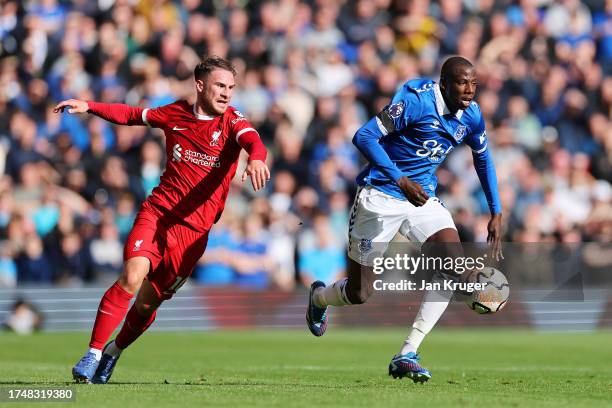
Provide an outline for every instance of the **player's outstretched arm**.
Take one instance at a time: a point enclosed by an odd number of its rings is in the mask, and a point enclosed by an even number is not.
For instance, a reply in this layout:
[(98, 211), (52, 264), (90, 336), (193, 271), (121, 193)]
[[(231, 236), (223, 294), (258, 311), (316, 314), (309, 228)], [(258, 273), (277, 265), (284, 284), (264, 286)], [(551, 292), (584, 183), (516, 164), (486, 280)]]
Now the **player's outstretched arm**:
[(57, 104), (54, 109), (54, 113), (64, 112), (68, 107), (68, 114), (74, 114), (91, 113), (113, 123), (121, 125), (145, 125), (143, 118), (143, 113), (144, 109), (139, 107), (134, 107), (124, 104), (112, 104), (89, 101), (85, 101), (74, 99), (68, 99)]

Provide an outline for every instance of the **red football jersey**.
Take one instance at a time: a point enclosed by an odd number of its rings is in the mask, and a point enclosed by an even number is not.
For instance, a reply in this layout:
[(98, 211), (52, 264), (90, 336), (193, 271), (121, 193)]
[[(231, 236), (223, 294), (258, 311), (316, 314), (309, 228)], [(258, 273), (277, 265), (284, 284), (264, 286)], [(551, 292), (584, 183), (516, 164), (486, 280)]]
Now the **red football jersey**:
[(193, 228), (199, 231), (208, 231), (224, 209), (231, 181), (235, 174), (241, 149), (238, 140), (242, 135), (251, 132), (257, 133), (251, 123), (237, 110), (230, 106), (223, 115), (212, 117), (196, 114), (195, 106), (185, 101), (178, 101), (171, 104), (152, 109), (145, 109), (142, 114), (142, 121), (149, 126), (162, 129), (166, 137), (167, 164), (159, 184), (147, 199), (149, 203), (166, 210)]

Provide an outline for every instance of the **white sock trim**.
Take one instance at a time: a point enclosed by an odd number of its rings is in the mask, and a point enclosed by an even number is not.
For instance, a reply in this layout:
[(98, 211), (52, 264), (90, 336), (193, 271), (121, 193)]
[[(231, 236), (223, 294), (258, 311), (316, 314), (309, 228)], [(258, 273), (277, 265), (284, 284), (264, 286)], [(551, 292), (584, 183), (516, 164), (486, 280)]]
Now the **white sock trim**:
[(93, 348), (89, 348), (88, 353), (92, 353), (94, 354), (97, 361), (100, 361), (102, 353), (102, 350)]

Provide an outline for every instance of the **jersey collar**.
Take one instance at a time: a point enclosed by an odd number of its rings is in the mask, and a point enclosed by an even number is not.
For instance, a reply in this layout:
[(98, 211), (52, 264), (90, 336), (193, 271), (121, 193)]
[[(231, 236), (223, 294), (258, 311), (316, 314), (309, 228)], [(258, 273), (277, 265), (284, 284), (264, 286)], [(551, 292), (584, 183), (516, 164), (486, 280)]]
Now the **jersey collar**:
[(212, 120), (216, 118), (212, 116), (203, 115), (196, 112), (196, 105), (194, 102), (193, 107), (193, 113), (197, 120)]
[[(434, 86), (434, 94), (437, 111), (440, 116), (446, 115), (451, 113), (446, 104), (440, 91), (439, 84), (435, 83)], [(459, 109), (455, 114), (455, 117), (459, 120), (463, 114), (464, 110)]]

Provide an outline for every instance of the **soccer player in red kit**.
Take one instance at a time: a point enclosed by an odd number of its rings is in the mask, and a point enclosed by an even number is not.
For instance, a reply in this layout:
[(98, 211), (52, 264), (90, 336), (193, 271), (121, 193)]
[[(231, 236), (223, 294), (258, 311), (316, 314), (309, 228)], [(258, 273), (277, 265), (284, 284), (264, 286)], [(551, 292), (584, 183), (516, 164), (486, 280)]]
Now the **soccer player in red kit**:
[[(205, 250), (208, 233), (223, 211), (230, 183), (235, 174), (241, 149), (245, 149), (249, 155), (248, 165), (242, 176), (244, 182), (249, 175), (255, 191), (264, 187), (271, 174), (265, 162), (267, 152), (256, 130), (241, 113), (229, 105), (235, 85), (235, 70), (228, 61), (218, 57), (210, 57), (198, 64), (194, 71), (197, 98), (195, 104), (179, 101), (158, 108), (148, 109), (120, 104), (110, 104), (72, 99), (60, 102), (55, 108), (56, 113), (68, 108), (68, 113), (90, 113), (119, 125), (144, 125), (162, 129), (166, 137), (167, 165), (159, 184), (142, 205), (124, 247), (124, 268), (117, 282), (108, 289), (100, 301), (88, 351), (72, 370), (74, 379), (79, 382), (107, 383), (122, 351), (138, 338), (154, 321), (157, 309), (164, 300), (170, 299), (191, 274), (194, 267)], [(114, 340), (103, 346), (124, 318), (125, 322)], [(128, 312), (129, 302), (137, 292), (136, 300)]]

